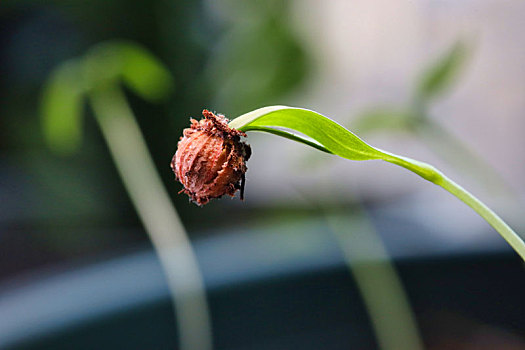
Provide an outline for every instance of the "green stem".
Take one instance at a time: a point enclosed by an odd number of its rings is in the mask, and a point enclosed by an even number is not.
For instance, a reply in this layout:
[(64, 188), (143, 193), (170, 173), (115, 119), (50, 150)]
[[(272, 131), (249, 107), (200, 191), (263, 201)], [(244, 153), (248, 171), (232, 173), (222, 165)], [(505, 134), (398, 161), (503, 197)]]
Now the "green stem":
[(179, 217), (166, 192), (158, 175), (132, 111), (128, 105), (125, 97), (116, 84), (110, 84), (103, 86), (98, 86), (91, 91), (90, 98), (95, 115), (124, 184), (152, 242), (163, 267), (171, 294), (179, 330), (180, 350), (212, 350), (212, 340), (209, 314), (204, 285), (191, 244)]
[(477, 198), (469, 192), (446, 176), (444, 174), (436, 184), (440, 186), (458, 198), (473, 209), (491, 225), (495, 229), (496, 229), (501, 235), (522, 258), (525, 262), (525, 244), (521, 237), (508, 225), (493, 211)]
[(494, 212), (476, 197), (432, 166), (428, 164), (382, 151), (387, 155), (386, 161), (403, 167), (416, 173), (431, 182), (443, 188), (462, 201), (474, 210), (492, 226), (511, 246), (521, 257), (525, 262), (525, 244), (521, 237)]

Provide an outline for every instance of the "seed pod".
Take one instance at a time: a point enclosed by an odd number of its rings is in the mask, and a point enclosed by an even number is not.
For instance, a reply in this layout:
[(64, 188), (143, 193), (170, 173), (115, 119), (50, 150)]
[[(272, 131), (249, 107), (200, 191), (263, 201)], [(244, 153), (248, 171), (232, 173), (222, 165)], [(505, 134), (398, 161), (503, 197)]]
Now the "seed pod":
[(178, 143), (178, 147), (171, 163), (171, 167), (175, 174), (176, 178), (185, 188), (178, 193), (185, 192), (197, 205), (203, 205), (213, 198), (218, 198), (226, 194), (233, 197), (236, 191), (240, 190), (240, 196), (242, 201), (244, 193), (245, 173), (247, 171), (246, 162), (250, 156), (251, 152), (250, 146), (240, 140), (240, 136), (247, 136), (242, 132), (228, 126), (228, 120), (222, 115), (216, 114), (204, 109), (203, 114), (204, 118), (199, 121), (190, 118), (191, 126), (183, 130), (183, 135)]

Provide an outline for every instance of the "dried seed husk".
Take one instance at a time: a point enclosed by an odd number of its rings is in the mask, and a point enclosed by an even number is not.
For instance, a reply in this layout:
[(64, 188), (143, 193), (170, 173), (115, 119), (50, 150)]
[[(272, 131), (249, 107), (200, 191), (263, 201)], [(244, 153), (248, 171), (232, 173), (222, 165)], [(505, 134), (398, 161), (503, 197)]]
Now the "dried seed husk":
[(243, 199), (245, 176), (247, 170), (246, 163), (251, 154), (251, 149), (246, 143), (241, 141), (241, 137), (246, 135), (242, 132), (228, 127), (228, 120), (222, 115), (216, 114), (204, 109), (203, 114), (204, 118), (199, 121), (192, 119), (190, 128), (184, 129), (183, 134), (179, 141), (177, 150), (172, 160), (171, 165), (177, 180), (185, 187), (180, 191), (187, 194), (193, 202), (199, 205), (207, 204), (211, 198), (219, 198), (226, 194), (233, 197), (237, 190), (241, 190), (241, 199)]

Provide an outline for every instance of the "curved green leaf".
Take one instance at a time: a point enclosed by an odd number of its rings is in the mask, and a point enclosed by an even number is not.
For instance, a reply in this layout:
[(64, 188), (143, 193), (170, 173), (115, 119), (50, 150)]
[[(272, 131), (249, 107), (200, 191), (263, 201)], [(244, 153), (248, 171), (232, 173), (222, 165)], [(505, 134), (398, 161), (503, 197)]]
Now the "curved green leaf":
[(473, 209), (500, 233), (503, 237), (521, 256), (525, 261), (525, 243), (499, 216), (478, 199), (432, 166), (409, 158), (396, 155), (370, 146), (353, 133), (326, 117), (311, 110), (282, 106), (271, 106), (261, 108), (245, 114), (231, 121), (228, 126), (243, 131), (264, 131), (303, 143), (323, 151), (330, 153), (352, 160), (367, 160), (380, 159), (403, 167), (417, 174), (427, 180), (443, 188), (455, 196)]
[(299, 134), (291, 132), (284, 130), (271, 128), (267, 127), (249, 126), (248, 130), (253, 131), (263, 131), (269, 133), (289, 139), (297, 142), (302, 143), (319, 150), (330, 154), (334, 154), (333, 153), (320, 144)]
[[(436, 175), (436, 171), (432, 166), (403, 157), (392, 154), (371, 146), (347, 129), (319, 113), (306, 109), (283, 106), (272, 106), (261, 108), (240, 116), (229, 123), (230, 127), (244, 131), (268, 131), (272, 129), (271, 133), (286, 137), (309, 145), (328, 152), (350, 160), (368, 160), (379, 159), (399, 165), (408, 169), (428, 180), (432, 180)], [(316, 144), (305, 138), (292, 132), (288, 132), (284, 135), (282, 130), (277, 133), (276, 128), (286, 128), (304, 135), (314, 140)]]
[(135, 93), (141, 97), (152, 102), (155, 102), (166, 98), (173, 89), (174, 84), (169, 71), (165, 66), (146, 49), (139, 45), (132, 42), (124, 41), (110, 41), (98, 45), (89, 51), (85, 58), (85, 77), (89, 85), (93, 87), (120, 79)]
[(381, 159), (384, 153), (370, 146), (358, 137), (337, 123), (313, 111), (305, 109), (282, 106), (273, 106), (259, 109), (244, 115), (230, 122), (230, 126), (243, 131), (256, 130), (261, 127), (272, 128), (278, 127), (291, 129), (310, 137), (316, 141), (330, 152), (345, 158), (353, 160), (358, 160)]
[(65, 154), (69, 154), (77, 150), (80, 144), (82, 135), (82, 119), (83, 97), (84, 88), (82, 85), (82, 74), (81, 65), (78, 60), (71, 60), (58, 68), (52, 73), (43, 91), (41, 106), (42, 123), (45, 140), (53, 151)]

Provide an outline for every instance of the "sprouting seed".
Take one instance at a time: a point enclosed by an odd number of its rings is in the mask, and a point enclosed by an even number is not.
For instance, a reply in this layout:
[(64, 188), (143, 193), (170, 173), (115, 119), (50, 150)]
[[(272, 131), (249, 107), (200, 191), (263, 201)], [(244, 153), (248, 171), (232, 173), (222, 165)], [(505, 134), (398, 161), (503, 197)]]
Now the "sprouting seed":
[(246, 137), (245, 133), (229, 127), (227, 119), (222, 115), (213, 113), (207, 110), (202, 111), (204, 118), (199, 121), (192, 119), (190, 128), (185, 128), (179, 142), (177, 150), (171, 162), (171, 167), (175, 174), (176, 178), (185, 187), (180, 191), (186, 193), (197, 205), (205, 205), (213, 198), (218, 198), (226, 194), (233, 197), (236, 191), (240, 189), (240, 196), (243, 200), (244, 192), (245, 174), (247, 170), (246, 163), (252, 153), (248, 144), (240, 140), (241, 135)]

